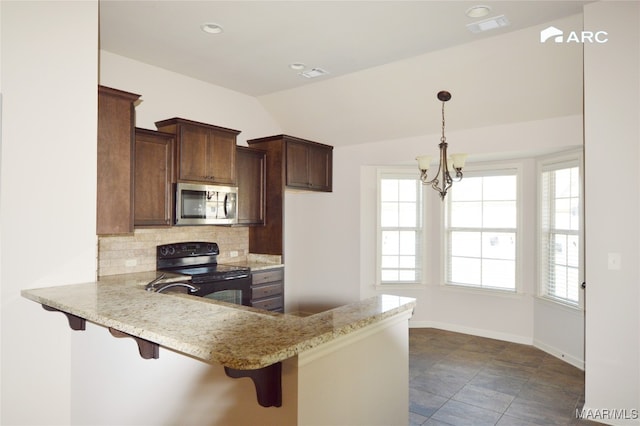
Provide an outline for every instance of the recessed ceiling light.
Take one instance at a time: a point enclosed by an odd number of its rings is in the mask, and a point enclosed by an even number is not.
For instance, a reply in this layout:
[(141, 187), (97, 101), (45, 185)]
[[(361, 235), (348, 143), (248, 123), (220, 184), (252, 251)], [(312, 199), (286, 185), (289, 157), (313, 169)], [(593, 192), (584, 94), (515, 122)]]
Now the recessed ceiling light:
[(305, 64), (301, 63), (293, 63), (289, 64), (289, 66), (290, 69), (299, 71), (305, 69)]
[(468, 17), (473, 18), (480, 18), (486, 16), (491, 12), (491, 8), (489, 6), (483, 5), (477, 5), (468, 9), (465, 13)]
[(467, 27), (472, 33), (477, 33), (494, 29), (506, 26), (510, 24), (509, 20), (503, 15), (498, 16), (490, 18), (485, 20), (472, 23), (467, 25)]
[(200, 26), (201, 30), (207, 33), (212, 34), (219, 34), (223, 32), (223, 28), (219, 25), (214, 23), (205, 23)]

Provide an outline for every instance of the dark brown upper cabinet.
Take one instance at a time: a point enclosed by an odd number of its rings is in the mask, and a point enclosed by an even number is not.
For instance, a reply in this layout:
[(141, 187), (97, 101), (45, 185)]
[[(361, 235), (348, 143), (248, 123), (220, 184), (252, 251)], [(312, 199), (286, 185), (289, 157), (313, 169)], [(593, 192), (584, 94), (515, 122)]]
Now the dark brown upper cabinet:
[(249, 252), (256, 253), (283, 255), (283, 245), (284, 193), (286, 188), (290, 188), (315, 191), (332, 191), (332, 153), (333, 147), (326, 145), (286, 135), (278, 135), (246, 141), (251, 148), (258, 148), (266, 151), (266, 197), (265, 205), (266, 209), (264, 226), (251, 227), (249, 231)]
[(257, 149), (237, 146), (238, 192), (238, 224), (243, 225), (263, 225), (265, 222), (265, 200), (266, 178), (266, 151)]
[(159, 131), (174, 134), (176, 138), (176, 146), (177, 182), (196, 182), (225, 185), (237, 185), (236, 160), (236, 139), (239, 131), (179, 118), (174, 118), (154, 123)]
[(135, 128), (135, 149), (134, 153), (135, 163), (134, 222), (135, 227), (156, 227), (171, 226), (173, 222), (173, 179), (174, 172), (173, 168), (174, 136), (175, 135), (146, 129)]
[(98, 86), (97, 155), (97, 204), (96, 231), (98, 235), (121, 234), (129, 234), (133, 232), (134, 225), (133, 208), (133, 149), (135, 118), (135, 109), (134, 102), (138, 100), (140, 95), (126, 92), (102, 86)]
[(285, 136), (284, 138), (286, 145), (286, 187), (315, 191), (332, 192), (332, 157), (333, 147), (326, 145), (291, 137)]

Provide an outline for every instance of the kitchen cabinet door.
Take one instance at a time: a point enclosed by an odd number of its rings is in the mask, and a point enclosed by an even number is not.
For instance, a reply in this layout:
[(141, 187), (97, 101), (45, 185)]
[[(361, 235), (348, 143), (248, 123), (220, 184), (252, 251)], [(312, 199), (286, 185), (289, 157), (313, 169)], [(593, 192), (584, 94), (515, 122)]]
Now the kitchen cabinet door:
[(179, 118), (155, 122), (159, 131), (175, 134), (176, 140), (177, 180), (183, 182), (195, 182), (224, 185), (237, 185), (236, 159), (236, 138), (239, 131)]
[(133, 146), (135, 119), (134, 102), (141, 96), (130, 93), (102, 86), (98, 86), (97, 158), (97, 204), (96, 231), (97, 235), (122, 234), (129, 234), (133, 232), (134, 225), (133, 214)]
[(265, 195), (266, 173), (266, 152), (262, 150), (238, 146), (237, 151), (238, 187), (238, 224), (247, 225), (263, 225), (265, 221)]
[(316, 145), (308, 145), (308, 178), (310, 189), (318, 191), (332, 192), (332, 153), (333, 151), (331, 147)]
[(173, 163), (174, 135), (145, 129), (135, 128), (135, 169), (134, 214), (134, 227), (148, 227), (171, 226), (173, 222)]
[(183, 181), (211, 181), (211, 176), (208, 157), (210, 156), (208, 145), (208, 133), (207, 129), (194, 126), (185, 125), (180, 127), (178, 135), (178, 145), (177, 149), (178, 161), (178, 180)]
[(307, 141), (295, 140), (286, 140), (286, 187), (308, 190), (330, 192), (332, 191), (332, 147)]

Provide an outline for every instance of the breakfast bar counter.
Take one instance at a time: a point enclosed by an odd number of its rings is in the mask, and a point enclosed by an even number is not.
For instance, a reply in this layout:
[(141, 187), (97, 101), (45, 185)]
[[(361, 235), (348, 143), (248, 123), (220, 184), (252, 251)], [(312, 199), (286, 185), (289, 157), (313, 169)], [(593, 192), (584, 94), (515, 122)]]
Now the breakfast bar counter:
[[(137, 340), (142, 358), (158, 358), (159, 346), (210, 364), (223, 366), (228, 377), (236, 378), (249, 377), (254, 381), (259, 403), (264, 407), (281, 407), (280, 388), (276, 399), (261, 400), (261, 392), (269, 394), (274, 386), (269, 375), (279, 375), (275, 379), (279, 388), (281, 373), (284, 382), (291, 383), (284, 391), (295, 392), (295, 396), (284, 396), (295, 401), (295, 409), (288, 408), (298, 420), (306, 416), (316, 417), (331, 414), (331, 404), (342, 404), (350, 398), (339, 391), (330, 391), (333, 402), (327, 401), (321, 412), (316, 412), (315, 393), (321, 391), (318, 380), (329, 371), (349, 370), (340, 374), (340, 379), (352, 384), (364, 383), (363, 378), (386, 371), (391, 377), (375, 389), (377, 396), (389, 392), (388, 398), (399, 398), (398, 410), (392, 404), (380, 409), (393, 414), (386, 416), (368, 408), (360, 413), (372, 421), (377, 418), (394, 421), (405, 415), (407, 399), (388, 383), (396, 380), (404, 393), (408, 393), (408, 321), (415, 306), (415, 299), (388, 295), (381, 295), (308, 316), (275, 313), (184, 294), (150, 292), (145, 290), (145, 285), (159, 274), (150, 272), (102, 277), (96, 282), (23, 290), (22, 296), (43, 305), (45, 309), (66, 314), (73, 329), (73, 320), (84, 328), (84, 321), (108, 328), (115, 337), (129, 336)], [(164, 282), (185, 281), (184, 276), (170, 274), (164, 277)], [(152, 356), (144, 356), (142, 342), (156, 349)], [(250, 409), (237, 410), (244, 416), (250, 415)], [(374, 391), (370, 385), (361, 392)], [(327, 399), (326, 388), (322, 397)]]
[[(296, 355), (304, 351), (400, 313), (413, 311), (415, 299), (385, 295), (375, 297), (306, 317), (275, 313), (182, 294), (156, 293), (145, 291), (144, 286), (156, 276), (156, 272), (105, 276), (96, 282), (26, 290), (21, 292), (24, 297), (52, 308), (157, 344), (163, 347), (189, 355), (205, 362), (215, 362), (227, 367), (244, 370), (262, 368)], [(172, 278), (179, 282), (180, 276), (165, 278), (168, 283)]]

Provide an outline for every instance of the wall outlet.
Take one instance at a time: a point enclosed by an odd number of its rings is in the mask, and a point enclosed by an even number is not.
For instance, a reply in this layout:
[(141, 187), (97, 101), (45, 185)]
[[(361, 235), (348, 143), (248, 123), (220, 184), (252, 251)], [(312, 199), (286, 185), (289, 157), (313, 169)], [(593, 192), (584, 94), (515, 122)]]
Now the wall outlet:
[(239, 255), (238, 251), (230, 251), (230, 257), (237, 257)]
[(126, 260), (125, 261), (125, 266), (128, 267), (132, 267), (137, 265), (137, 259), (128, 259)]

